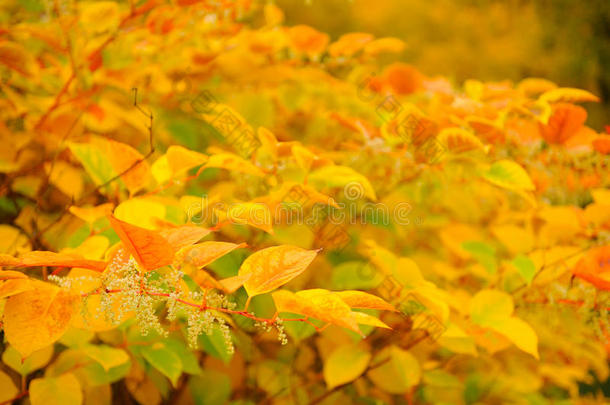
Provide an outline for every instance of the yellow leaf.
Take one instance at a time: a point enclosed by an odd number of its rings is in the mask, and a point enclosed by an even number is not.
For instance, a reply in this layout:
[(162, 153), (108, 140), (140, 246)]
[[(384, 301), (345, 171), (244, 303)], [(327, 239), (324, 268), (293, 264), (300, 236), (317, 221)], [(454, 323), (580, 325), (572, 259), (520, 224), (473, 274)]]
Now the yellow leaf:
[(371, 315), (361, 312), (355, 312), (355, 311), (351, 313), (352, 317), (358, 324), (379, 327), (387, 329), (393, 329), (379, 319)]
[(12, 403), (12, 399), (18, 394), (18, 390), (10, 376), (4, 372), (0, 370), (0, 402)]
[(325, 381), (329, 389), (351, 382), (358, 378), (366, 369), (371, 359), (371, 355), (369, 351), (357, 345), (349, 345), (345, 346), (341, 346), (331, 353), (324, 363), (323, 374)]
[(507, 338), (519, 348), (525, 352), (530, 354), (539, 360), (538, 347), (538, 337), (532, 328), (524, 321), (513, 316), (502, 319), (495, 319), (487, 325), (490, 328), (501, 334)]
[(132, 195), (146, 186), (150, 180), (151, 174), (150, 165), (138, 151), (129, 145), (109, 139), (103, 138), (94, 138), (92, 143), (97, 146), (104, 155), (116, 173), (121, 174), (121, 178), (127, 188)]
[(346, 291), (333, 292), (342, 299), (346, 304), (352, 308), (363, 308), (394, 311), (397, 311), (394, 306), (388, 303), (380, 297), (360, 291), (354, 290), (350, 290)]
[(486, 180), (493, 184), (503, 188), (515, 191), (531, 191), (535, 190), (535, 187), (526, 171), (518, 164), (510, 160), (500, 160), (502, 161), (495, 162), (483, 176)]
[(372, 186), (366, 177), (347, 166), (325, 166), (311, 173), (308, 180), (318, 188), (325, 187), (343, 187), (347, 198), (355, 199), (367, 197), (376, 202), (376, 195)]
[(263, 230), (273, 235), (271, 211), (266, 204), (258, 202), (246, 202), (244, 203), (234, 203), (229, 205), (228, 209), (224, 212), (218, 211), (220, 220), (243, 225), (250, 225), (256, 228)]
[(37, 288), (11, 297), (7, 300), (4, 313), (4, 328), (7, 340), (24, 357), (51, 344), (60, 338), (66, 330), (75, 311), (77, 302), (79, 298), (75, 295), (43, 282), (35, 282)]
[(83, 396), (80, 384), (77, 378), (71, 373), (67, 373), (55, 378), (48, 377), (42, 378), (37, 378), (31, 381), (29, 387), (29, 396), (32, 405), (80, 405), (83, 401)]
[(381, 53), (400, 53), (405, 49), (406, 45), (403, 41), (397, 38), (387, 37), (389, 38), (381, 38), (368, 43), (365, 47), (364, 50), (365, 53), (370, 55), (375, 56)]
[(350, 329), (357, 333), (361, 333), (357, 325), (356, 319), (352, 315), (351, 310), (347, 304), (333, 292), (323, 289), (310, 289), (299, 291), (295, 294), (299, 299), (303, 298), (309, 300), (316, 309), (316, 318), (330, 323)]
[(49, 164), (45, 166), (46, 171), (49, 176), (49, 181), (63, 193), (67, 196), (74, 200), (79, 200), (82, 196), (84, 189), (84, 182), (81, 170), (63, 161), (56, 161), (54, 165)]
[(248, 257), (242, 264), (239, 270), (239, 275), (252, 274), (248, 281), (244, 284), (245, 289), (249, 296), (253, 296), (269, 292), (285, 284), (303, 272), (315, 258), (317, 251), (311, 250), (307, 250), (291, 245), (281, 245), (260, 250)]
[(384, 391), (393, 394), (404, 394), (412, 387), (418, 384), (421, 377), (421, 371), (420, 366), (416, 358), (410, 353), (395, 346), (390, 346), (385, 348), (376, 356), (371, 364), (382, 364), (370, 370), (367, 375), (375, 385)]
[(0, 281), (15, 279), (27, 279), (28, 277), (23, 273), (18, 271), (6, 270), (0, 270)]
[(151, 166), (151, 172), (155, 180), (159, 184), (163, 184), (171, 179), (173, 174), (168, 161), (167, 155), (163, 155), (156, 160)]
[(166, 207), (162, 204), (154, 200), (147, 198), (133, 198), (123, 202), (117, 206), (114, 212), (115, 217), (123, 221), (135, 224), (143, 228), (149, 229), (151, 230), (157, 228), (157, 219), (164, 219), (166, 214)]
[(194, 266), (198, 268), (204, 267), (221, 257), (236, 249), (246, 247), (246, 243), (236, 244), (227, 242), (213, 241), (208, 241), (197, 244), (184, 250), (184, 263), (192, 264)]
[(550, 91), (557, 88), (556, 84), (548, 80), (539, 78), (526, 78), (519, 82), (517, 86), (517, 90), (518, 90), (526, 95), (534, 95)]
[(97, 34), (114, 31), (119, 26), (119, 6), (117, 3), (110, 1), (102, 1), (100, 2), (84, 2), (78, 4), (80, 11), (80, 21), (84, 29), (90, 34)]
[(232, 172), (239, 173), (248, 174), (260, 177), (264, 177), (265, 173), (258, 167), (246, 160), (234, 154), (228, 153), (218, 153), (210, 156), (208, 161), (205, 165), (206, 168), (220, 168), (228, 170)]
[(522, 350), (538, 358), (538, 351), (537, 346), (538, 340), (537, 336), (533, 330), (528, 324), (512, 315), (514, 308), (512, 296), (506, 293), (496, 290), (487, 289), (478, 292), (471, 300), (470, 312), (473, 322), (479, 325), (493, 330), (499, 333), (508, 339)]
[(26, 291), (32, 290), (34, 287), (30, 281), (27, 277), (26, 278), (10, 279), (4, 282), (0, 286), (0, 299), (5, 298), (19, 294)]
[(540, 96), (538, 100), (545, 103), (564, 102), (574, 103), (579, 102), (600, 102), (600, 98), (585, 90), (574, 88), (555, 88), (547, 91)]
[(470, 306), (470, 313), (474, 322), (480, 325), (486, 325), (494, 319), (503, 319), (512, 315), (514, 308), (513, 300), (510, 295), (498, 290), (485, 289), (480, 291), (472, 298)]
[(2, 224), (0, 227), (0, 253), (4, 253), (12, 255), (26, 251), (31, 250), (31, 246), (27, 237), (18, 229), (9, 225)]
[(185, 148), (181, 146), (173, 145), (168, 148), (166, 153), (167, 161), (169, 167), (174, 174), (202, 165), (207, 161), (208, 157), (205, 155)]
[(86, 222), (91, 224), (101, 218), (106, 216), (111, 213), (114, 206), (112, 203), (106, 203), (96, 206), (92, 207), (88, 207), (70, 206), (69, 210), (72, 214)]
[(317, 289), (299, 291), (295, 294), (286, 290), (273, 291), (272, 295), (276, 308), (278, 312), (288, 312), (300, 314), (346, 328), (358, 333), (360, 333), (357, 324), (357, 317), (352, 314), (350, 307), (338, 297), (327, 290)]

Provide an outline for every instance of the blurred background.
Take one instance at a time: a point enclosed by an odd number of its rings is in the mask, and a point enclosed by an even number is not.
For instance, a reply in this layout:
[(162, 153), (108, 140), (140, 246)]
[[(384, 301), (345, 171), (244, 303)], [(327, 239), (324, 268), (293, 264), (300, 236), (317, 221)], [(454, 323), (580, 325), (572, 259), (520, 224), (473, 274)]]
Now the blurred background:
[(378, 37), (396, 36), (408, 44), (400, 59), (414, 65), (427, 76), (442, 75), (459, 84), (468, 79), (499, 81), (508, 79), (516, 82), (525, 77), (540, 77), (548, 79), (564, 87), (577, 87), (590, 90), (603, 99), (600, 105), (586, 105), (589, 112), (588, 124), (600, 131), (610, 120), (610, 0), (351, 0), (277, 0), (276, 4), (285, 11), (287, 25), (306, 24), (329, 34), (332, 40), (347, 32), (365, 32), (374, 34)]

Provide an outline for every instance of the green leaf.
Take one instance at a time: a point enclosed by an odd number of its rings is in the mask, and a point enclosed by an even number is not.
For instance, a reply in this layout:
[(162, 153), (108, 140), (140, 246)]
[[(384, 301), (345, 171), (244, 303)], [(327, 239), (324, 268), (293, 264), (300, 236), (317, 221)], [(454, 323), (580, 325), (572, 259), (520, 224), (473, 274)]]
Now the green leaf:
[(462, 243), (462, 248), (472, 254), (473, 257), (491, 274), (495, 274), (497, 271), (496, 253), (496, 249), (492, 246), (483, 242), (475, 241), (470, 241)]
[(232, 358), (233, 354), (230, 350), (225, 338), (221, 330), (216, 326), (214, 326), (210, 335), (205, 334), (199, 335), (199, 344), (203, 347), (204, 351), (213, 356), (221, 360), (226, 364), (228, 364)]
[(83, 351), (92, 359), (98, 362), (104, 369), (106, 371), (129, 362), (129, 356), (124, 350), (115, 348), (105, 345), (97, 345), (87, 344), (82, 347)]
[(71, 372), (57, 377), (38, 378), (31, 381), (29, 387), (29, 397), (32, 405), (80, 405), (83, 401), (83, 396), (80, 385), (76, 377)]
[(528, 257), (522, 254), (521, 254), (513, 259), (512, 264), (516, 267), (520, 274), (527, 283), (529, 285), (530, 285), (536, 273), (536, 269), (535, 265), (532, 260)]
[(371, 289), (377, 287), (384, 279), (384, 275), (368, 262), (356, 261), (350, 261), (339, 264), (333, 268), (332, 281), (333, 289), (340, 290), (360, 289), (365, 290)]
[(96, 185), (100, 185), (113, 178), (116, 174), (111, 164), (101, 150), (92, 144), (70, 143), (68, 145), (71, 152), (73, 153), (83, 166), (88, 175), (89, 175)]
[(174, 352), (180, 359), (182, 364), (182, 368), (185, 373), (196, 375), (199, 375), (202, 371), (200, 367), (197, 359), (192, 351), (187, 348), (185, 342), (173, 339), (166, 339), (164, 342), (167, 348)]
[(503, 188), (515, 191), (532, 191), (536, 189), (528, 174), (521, 166), (514, 162), (509, 160), (500, 160), (502, 161), (495, 162), (483, 176), (486, 180), (493, 184)]
[(371, 354), (366, 350), (357, 345), (340, 346), (340, 347), (331, 353), (325, 362), (323, 372), (324, 378), (329, 389), (348, 383), (356, 379), (366, 370), (371, 358)]
[(156, 343), (150, 346), (146, 346), (141, 352), (143, 357), (154, 367), (160, 372), (169, 378), (172, 383), (175, 387), (183, 369), (182, 367), (182, 363), (178, 355), (171, 350), (163, 343)]
[(195, 404), (198, 405), (223, 405), (228, 401), (231, 391), (230, 380), (227, 375), (216, 371), (208, 370), (203, 370), (200, 376), (191, 377), (188, 384)]
[(20, 354), (12, 346), (8, 346), (2, 355), (2, 361), (11, 368), (23, 376), (27, 375), (38, 369), (43, 368), (52, 358), (54, 351), (54, 345), (49, 345), (49, 346), (34, 352), (29, 356), (25, 358), (23, 362)]

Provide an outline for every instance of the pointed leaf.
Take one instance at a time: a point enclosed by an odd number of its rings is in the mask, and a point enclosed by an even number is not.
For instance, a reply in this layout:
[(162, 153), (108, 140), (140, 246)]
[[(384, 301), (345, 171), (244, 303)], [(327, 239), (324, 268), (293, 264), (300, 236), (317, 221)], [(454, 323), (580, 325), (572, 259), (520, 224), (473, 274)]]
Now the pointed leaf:
[(323, 375), (329, 389), (348, 383), (356, 379), (366, 370), (371, 358), (370, 352), (357, 345), (349, 345), (345, 346), (341, 346), (331, 353), (324, 363)]
[(152, 270), (172, 263), (174, 257), (175, 251), (169, 242), (157, 232), (151, 231), (125, 222), (118, 219), (111, 215), (108, 217), (113, 228), (127, 249), (144, 269), (148, 270)]
[(71, 319), (76, 309), (76, 303), (79, 297), (52, 285), (41, 282), (36, 282), (37, 286), (35, 290), (31, 290), (8, 298), (4, 311), (4, 330), (8, 341), (24, 358), (35, 351), (44, 348), (59, 339), (67, 329)]
[(253, 274), (244, 286), (249, 296), (259, 295), (273, 290), (285, 284), (303, 272), (315, 258), (317, 251), (307, 250), (291, 245), (281, 245), (260, 250), (248, 257), (241, 265), (238, 275)]

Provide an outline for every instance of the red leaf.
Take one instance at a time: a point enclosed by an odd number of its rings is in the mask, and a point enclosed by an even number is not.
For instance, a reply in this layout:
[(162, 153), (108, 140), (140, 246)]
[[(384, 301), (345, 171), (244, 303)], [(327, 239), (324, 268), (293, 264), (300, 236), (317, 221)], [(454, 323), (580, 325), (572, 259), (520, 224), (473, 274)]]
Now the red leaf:
[(129, 252), (144, 269), (148, 270), (152, 270), (172, 263), (174, 257), (175, 251), (170, 242), (158, 233), (153, 231), (130, 224), (120, 220), (111, 215), (109, 217), (111, 225)]

